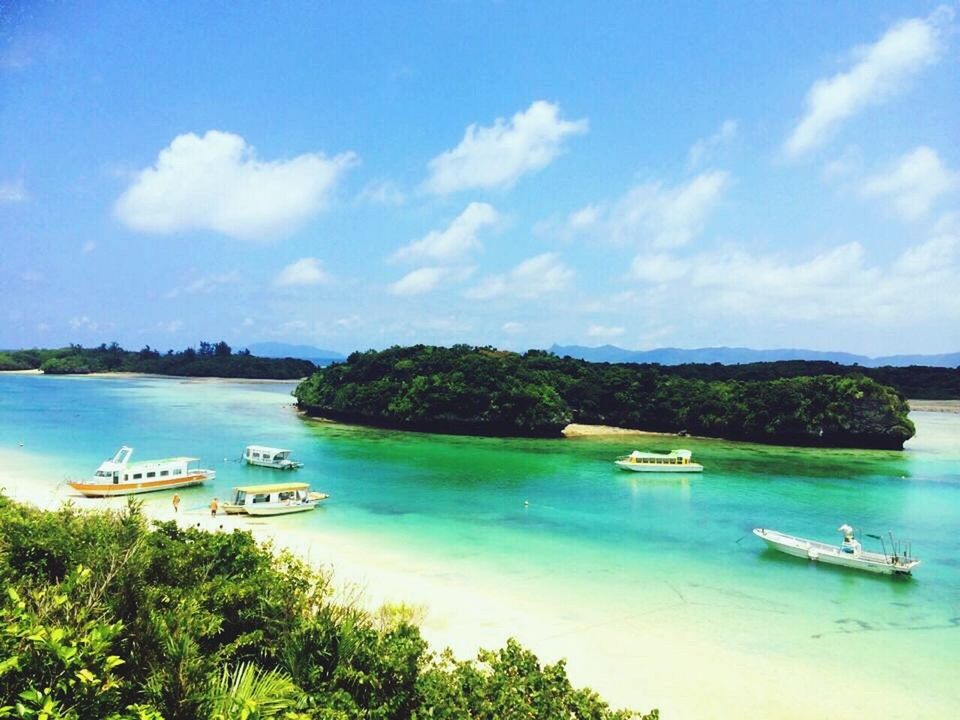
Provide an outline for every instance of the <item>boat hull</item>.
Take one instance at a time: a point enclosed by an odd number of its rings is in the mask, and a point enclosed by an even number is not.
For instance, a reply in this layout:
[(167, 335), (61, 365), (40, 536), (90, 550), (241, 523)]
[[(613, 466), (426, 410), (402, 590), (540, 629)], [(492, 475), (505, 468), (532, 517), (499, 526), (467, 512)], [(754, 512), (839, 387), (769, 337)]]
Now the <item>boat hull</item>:
[(266, 504), (261, 504), (258, 506), (253, 504), (244, 506), (243, 510), (248, 514), (252, 516), (272, 516), (309, 511), (315, 509), (317, 505), (317, 501), (309, 501), (311, 502), (274, 506), (266, 506)]
[(263, 467), (280, 470), (292, 470), (297, 469), (303, 466), (303, 463), (291, 461), (289, 461), (282, 463), (276, 463), (266, 462), (250, 459), (246, 459), (247, 464), (255, 466)]
[(885, 556), (875, 553), (862, 553), (858, 555), (843, 552), (837, 547), (814, 541), (798, 538), (758, 527), (752, 531), (758, 537), (770, 548), (791, 556), (813, 561), (884, 575), (910, 575), (912, 571), (921, 561), (913, 559), (905, 562), (895, 562)]
[(215, 473), (211, 471), (202, 473), (196, 473), (175, 478), (164, 478), (155, 480), (136, 482), (124, 482), (116, 484), (77, 482), (68, 482), (70, 487), (87, 497), (110, 497), (146, 493), (164, 490), (169, 490), (199, 485), (215, 477)]
[(703, 471), (703, 466), (696, 463), (680, 464), (673, 465), (659, 464), (634, 463), (626, 461), (615, 461), (615, 465), (621, 469), (634, 472), (657, 473), (699, 473)]

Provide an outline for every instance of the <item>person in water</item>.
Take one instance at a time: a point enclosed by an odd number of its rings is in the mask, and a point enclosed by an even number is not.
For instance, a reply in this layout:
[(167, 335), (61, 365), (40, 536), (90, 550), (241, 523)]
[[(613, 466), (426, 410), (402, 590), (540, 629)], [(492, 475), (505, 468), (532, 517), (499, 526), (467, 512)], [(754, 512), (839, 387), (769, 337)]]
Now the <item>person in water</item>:
[(179, 495), (175, 494), (172, 499), (172, 503), (175, 514), (179, 511), (179, 507), (181, 499)]
[(216, 517), (219, 505), (218, 500), (216, 497), (211, 501), (210, 506), (211, 516)]

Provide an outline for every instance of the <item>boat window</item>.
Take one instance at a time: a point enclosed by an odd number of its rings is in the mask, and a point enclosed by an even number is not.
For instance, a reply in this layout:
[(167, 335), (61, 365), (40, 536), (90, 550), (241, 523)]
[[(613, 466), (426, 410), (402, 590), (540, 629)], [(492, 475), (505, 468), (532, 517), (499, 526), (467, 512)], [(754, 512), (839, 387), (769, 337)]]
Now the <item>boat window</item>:
[(136, 473), (133, 475), (133, 479), (135, 480), (143, 478), (141, 473)]
[(119, 476), (115, 474), (113, 477), (113, 484), (119, 484)]
[(280, 501), (284, 501), (292, 499), (294, 496), (294, 492), (281, 492), (278, 497)]
[(176, 469), (174, 469), (172, 474), (175, 475), (180, 475), (182, 472), (182, 470), (178, 468)]
[(253, 457), (259, 459), (260, 457), (260, 453), (256, 452), (254, 452), (253, 455)]
[(269, 494), (255, 494), (253, 498), (253, 503), (264, 503), (269, 501)]
[(156, 477), (156, 472), (148, 472), (147, 475), (148, 478), (152, 478)]
[(168, 470), (164, 470), (160, 472), (160, 476), (163, 477), (170, 475)]
[(129, 474), (124, 474), (124, 480), (126, 481), (130, 479)]

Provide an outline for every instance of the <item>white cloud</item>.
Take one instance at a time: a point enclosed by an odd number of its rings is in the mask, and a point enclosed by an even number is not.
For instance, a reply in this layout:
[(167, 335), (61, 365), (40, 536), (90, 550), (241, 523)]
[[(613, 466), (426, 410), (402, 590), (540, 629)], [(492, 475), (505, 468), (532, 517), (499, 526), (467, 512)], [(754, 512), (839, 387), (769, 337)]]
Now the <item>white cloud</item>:
[(178, 319), (167, 322), (159, 322), (157, 325), (157, 329), (162, 332), (169, 334), (175, 334), (183, 327), (183, 322)]
[(716, 205), (723, 192), (730, 184), (729, 174), (723, 171), (710, 171), (699, 174), (688, 183), (672, 187), (664, 187), (660, 182), (647, 182), (634, 187), (612, 204), (604, 206), (590, 205), (571, 214), (568, 218), (565, 230), (567, 234), (589, 234), (601, 239), (619, 243), (640, 243), (665, 248), (685, 245), (703, 230), (707, 217)]
[(390, 258), (394, 261), (407, 261), (426, 260), (444, 264), (464, 262), (470, 253), (480, 248), (480, 242), (477, 237), (478, 231), (498, 223), (499, 215), (491, 205), (473, 201), (443, 230), (434, 230), (419, 240), (410, 243), (397, 250)]
[(516, 335), (521, 333), (525, 330), (525, 326), (521, 323), (514, 321), (508, 321), (503, 324), (502, 327), (503, 332), (512, 335)]
[(896, 212), (905, 219), (912, 220), (925, 216), (938, 199), (945, 194), (960, 188), (960, 173), (951, 171), (944, 166), (936, 152), (929, 147), (921, 146), (900, 158), (885, 172), (866, 179), (861, 189), (861, 194), (866, 197), (876, 197), (891, 201)]
[(159, 154), (155, 164), (139, 172), (135, 181), (117, 200), (114, 212), (122, 222), (134, 230), (153, 233), (170, 233), (195, 229), (212, 230), (232, 237), (251, 240), (261, 239), (290, 232), (324, 208), (340, 177), (357, 160), (352, 152), (328, 158), (321, 153), (309, 153), (291, 159), (266, 162), (257, 159), (253, 148), (239, 135), (210, 130), (202, 138), (192, 133), (179, 135)]
[(404, 205), (406, 201), (406, 196), (394, 182), (382, 179), (372, 181), (366, 184), (357, 197), (359, 201), (377, 205), (398, 206)]
[(822, 144), (838, 124), (867, 107), (887, 100), (903, 88), (909, 78), (937, 60), (942, 51), (942, 36), (946, 27), (952, 22), (953, 10), (944, 5), (926, 18), (915, 18), (899, 22), (891, 28), (875, 43), (855, 51), (856, 64), (847, 71), (815, 82), (808, 92), (806, 99), (806, 111), (784, 144), (784, 150), (788, 157), (797, 157)]
[(588, 326), (586, 333), (590, 339), (608, 341), (622, 336), (625, 332), (625, 328), (621, 327), (614, 327), (596, 324)]
[(473, 188), (509, 188), (523, 175), (547, 167), (563, 150), (563, 142), (569, 136), (585, 133), (588, 129), (588, 120), (562, 121), (558, 105), (543, 101), (535, 101), (527, 110), (516, 113), (509, 121), (499, 117), (491, 127), (469, 126), (458, 146), (432, 159), (429, 163), (430, 175), (423, 185), (427, 191), (438, 194), (445, 194)]
[(738, 129), (738, 122), (729, 119), (724, 121), (716, 132), (707, 138), (703, 138), (694, 143), (691, 147), (688, 153), (688, 164), (692, 167), (696, 167), (711, 153), (717, 149), (733, 141), (736, 136)]
[(402, 296), (424, 294), (434, 289), (449, 271), (445, 268), (439, 267), (424, 267), (419, 269), (412, 271), (390, 286), (390, 290), (393, 294)]
[(91, 319), (86, 315), (81, 316), (76, 316), (70, 319), (69, 323), (71, 328), (75, 330), (86, 330), (92, 332), (98, 330), (99, 324)]
[(82, 244), (81, 253), (88, 254), (92, 252), (96, 249), (96, 244), (93, 240), (89, 240)]
[[(718, 322), (727, 328), (732, 317), (737, 324), (736, 334), (742, 335), (749, 323), (771, 331), (779, 323), (808, 323), (837, 332), (841, 326), (858, 332), (866, 328), (915, 328), (925, 320), (950, 328), (960, 323), (960, 296), (951, 289), (960, 270), (960, 233), (947, 227), (926, 241), (911, 247), (885, 265), (870, 261), (866, 249), (856, 241), (841, 245), (807, 258), (793, 259), (777, 255), (751, 253), (741, 249), (706, 252), (675, 260), (675, 266), (683, 268), (683, 303), (678, 302), (676, 277), (661, 276), (631, 296), (644, 311), (675, 323), (710, 327)], [(629, 299), (621, 299), (616, 305), (627, 308)]]
[(554, 253), (545, 253), (525, 260), (505, 274), (487, 276), (474, 287), (467, 291), (466, 296), (472, 299), (482, 300), (500, 297), (513, 297), (530, 299), (565, 289), (576, 273), (563, 264)]
[(186, 285), (173, 288), (165, 294), (165, 298), (172, 299), (184, 294), (209, 294), (215, 291), (222, 286), (237, 283), (240, 279), (240, 275), (235, 271), (204, 276), (194, 280)]
[(669, 282), (683, 276), (687, 271), (683, 262), (679, 259), (663, 253), (651, 254), (645, 253), (635, 257), (631, 266), (631, 273), (633, 277), (651, 283)]
[(10, 181), (0, 182), (0, 203), (14, 203), (23, 201), (27, 199), (27, 195), (22, 178), (14, 181)]
[(282, 269), (275, 279), (274, 284), (281, 287), (313, 285), (328, 283), (331, 279), (329, 274), (324, 270), (320, 261), (312, 257), (306, 257), (293, 262)]

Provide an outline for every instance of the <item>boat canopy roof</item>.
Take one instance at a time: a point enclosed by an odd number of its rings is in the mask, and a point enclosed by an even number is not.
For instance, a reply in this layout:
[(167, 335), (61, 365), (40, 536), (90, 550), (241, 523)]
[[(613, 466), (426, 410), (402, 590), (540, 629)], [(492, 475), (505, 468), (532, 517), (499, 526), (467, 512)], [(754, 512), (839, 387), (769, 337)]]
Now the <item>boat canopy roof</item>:
[(280, 483), (278, 484), (267, 484), (235, 487), (234, 490), (249, 493), (256, 494), (287, 491), (304, 490), (309, 489), (308, 483)]
[(258, 445), (250, 445), (245, 449), (252, 451), (263, 453), (273, 454), (282, 453), (290, 453), (292, 450)]
[(195, 457), (178, 456), (158, 459), (142, 460), (132, 461), (133, 448), (128, 446), (123, 446), (115, 455), (101, 464), (101, 467), (108, 465), (136, 465), (157, 464), (179, 462), (194, 462), (199, 460)]
[(692, 455), (691, 451), (682, 449), (678, 450), (674, 450), (669, 453), (657, 453), (643, 452), (635, 450), (630, 453), (629, 457), (640, 459), (641, 458), (648, 458), (657, 459), (672, 458), (676, 457), (689, 459)]

